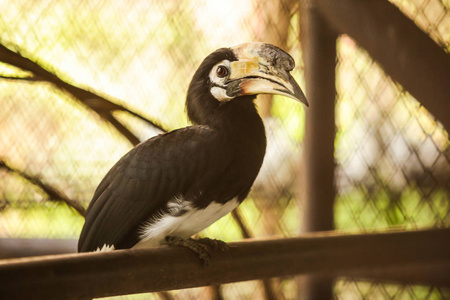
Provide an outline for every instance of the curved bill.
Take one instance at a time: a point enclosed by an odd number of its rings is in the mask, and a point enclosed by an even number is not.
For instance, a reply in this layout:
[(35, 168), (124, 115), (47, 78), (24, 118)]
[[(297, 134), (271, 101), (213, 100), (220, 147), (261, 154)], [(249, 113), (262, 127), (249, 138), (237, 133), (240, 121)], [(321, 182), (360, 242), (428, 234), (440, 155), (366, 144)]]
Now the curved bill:
[(240, 95), (265, 94), (273, 94), (286, 96), (303, 103), (307, 106), (309, 106), (308, 102), (302, 90), (290, 73), (295, 65), (293, 58), (288, 54), (279, 48), (269, 44), (259, 43), (249, 43), (234, 47), (233, 50), (238, 60), (230, 63), (230, 70), (229, 83), (227, 91), (227, 95), (233, 97)]

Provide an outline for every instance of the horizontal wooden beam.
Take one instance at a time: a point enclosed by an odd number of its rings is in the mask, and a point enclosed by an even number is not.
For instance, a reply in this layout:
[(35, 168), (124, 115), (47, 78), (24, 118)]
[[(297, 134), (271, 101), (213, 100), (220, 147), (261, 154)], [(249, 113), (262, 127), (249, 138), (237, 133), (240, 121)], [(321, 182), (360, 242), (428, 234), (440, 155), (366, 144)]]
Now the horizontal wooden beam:
[[(450, 276), (445, 275), (450, 273), (450, 260), (449, 263), (409, 265), (402, 267), (397, 267), (389, 268), (383, 266), (377, 269), (373, 268), (365, 271), (365, 269), (347, 272), (342, 272), (339, 276), (347, 277), (357, 280), (385, 282), (391, 283), (431, 285), (444, 286), (450, 288)], [(31, 239), (9, 238), (0, 238), (0, 259), (5, 259), (49, 255), (75, 253), (76, 251), (77, 240), (73, 239)]]
[[(450, 288), (450, 276), (445, 275), (450, 273), (450, 260), (448, 263), (409, 265), (402, 267), (398, 267), (390, 268), (383, 266), (377, 269), (373, 268), (368, 270), (359, 270), (347, 272), (342, 272), (339, 276), (349, 277), (359, 280), (384, 282), (406, 284), (416, 284), (444, 286)], [(49, 255), (75, 253), (76, 251), (77, 240), (73, 239), (31, 239), (9, 238), (0, 238), (0, 259), (5, 259)]]
[(61, 254), (73, 253), (77, 252), (77, 240), (73, 239), (36, 239), (14, 238), (0, 238), (0, 259), (4, 259), (24, 257), (37, 256)]
[(397, 284), (408, 285), (415, 285), (436, 286), (450, 288), (450, 260), (436, 263), (421, 262), (414, 264), (409, 264), (402, 266), (389, 267), (381, 266), (377, 268), (356, 270), (342, 273), (338, 276), (353, 280), (369, 281), (373, 282)]
[(354, 235), (331, 233), (312, 234), (296, 238), (245, 241), (229, 244), (233, 247), (227, 252), (214, 252), (210, 266), (203, 267), (196, 256), (189, 250), (177, 247), (163, 247), (152, 249), (122, 250), (109, 252), (58, 255), (4, 260), (0, 261), (0, 299), (61, 299), (65, 298), (79, 299), (136, 293), (151, 292), (195, 287), (298, 274), (323, 274), (338, 276), (352, 271), (363, 270), (367, 271), (421, 264), (450, 264), (450, 229), (431, 229), (417, 231), (401, 231)]

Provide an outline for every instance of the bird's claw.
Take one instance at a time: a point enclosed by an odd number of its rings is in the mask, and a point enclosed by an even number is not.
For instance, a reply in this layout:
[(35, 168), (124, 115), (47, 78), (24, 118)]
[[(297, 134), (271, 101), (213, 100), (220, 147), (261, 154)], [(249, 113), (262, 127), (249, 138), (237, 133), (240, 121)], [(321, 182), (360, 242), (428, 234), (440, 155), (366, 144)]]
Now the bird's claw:
[(229, 250), (230, 248), (230, 247), (227, 243), (220, 240), (207, 238), (201, 238), (196, 240), (198, 241), (198, 242), (204, 245), (211, 247), (214, 251), (218, 251), (225, 252)]
[(224, 242), (219, 240), (207, 238), (202, 238), (197, 240), (192, 238), (184, 239), (177, 237), (171, 236), (167, 236), (166, 241), (167, 245), (172, 246), (181, 246), (189, 249), (196, 253), (204, 266), (208, 266), (210, 262), (211, 258), (210, 249), (211, 248), (215, 251), (227, 251), (230, 247)]

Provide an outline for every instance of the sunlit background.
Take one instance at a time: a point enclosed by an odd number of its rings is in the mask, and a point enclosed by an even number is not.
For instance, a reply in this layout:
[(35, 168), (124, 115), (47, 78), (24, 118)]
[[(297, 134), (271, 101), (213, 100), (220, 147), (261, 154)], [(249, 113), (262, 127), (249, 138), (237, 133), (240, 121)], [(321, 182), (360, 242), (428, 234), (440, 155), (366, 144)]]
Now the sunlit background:
[[(31, 59), (69, 83), (97, 93), (140, 114), (170, 130), (188, 125), (184, 104), (187, 87), (195, 70), (205, 56), (216, 49), (249, 41), (261, 41), (273, 43), (288, 51), (297, 61), (294, 77), (304, 88), (296, 1), (219, 0), (209, 1), (142, 1), (56, 1), (0, 0), (0, 44)], [(448, 134), (420, 104), (387, 75), (375, 61), (349, 37), (343, 36), (338, 39), (337, 90), (336, 184), (338, 192), (335, 208), (336, 228), (342, 230), (371, 231), (400, 226), (407, 228), (450, 226), (450, 146)], [(133, 146), (128, 140), (91, 110), (49, 83), (16, 79), (32, 75), (3, 60), (0, 65), (0, 159), (15, 169), (37, 178), (86, 206), (99, 182), (112, 165)], [(260, 101), (259, 107), (266, 124), (269, 146), (264, 166), (249, 199), (241, 207), (242, 216), (255, 237), (294, 236), (301, 231), (301, 202), (298, 189), (301, 148), (304, 130), (304, 109), (300, 105), (282, 97)], [(65, 204), (52, 201), (46, 193), (19, 174), (0, 167), (0, 238), (78, 238), (84, 219)], [(442, 0), (392, 1), (448, 53), (450, 49), (450, 2)], [(336, 299), (424, 299), (424, 295), (432, 299), (444, 298), (444, 292), (434, 287), (391, 285), (343, 280), (335, 284)], [(264, 291), (258, 281), (224, 285), (222, 289), (225, 299), (262, 299)], [(241, 230), (229, 215), (202, 233), (228, 242), (242, 239)], [(114, 116), (142, 140), (160, 132), (129, 114), (116, 112)], [(291, 277), (273, 281), (279, 299), (293, 299), (296, 294), (295, 282)], [(206, 288), (170, 292), (177, 299), (195, 299), (209, 295)], [(128, 298), (137, 299), (159, 296), (137, 295)]]

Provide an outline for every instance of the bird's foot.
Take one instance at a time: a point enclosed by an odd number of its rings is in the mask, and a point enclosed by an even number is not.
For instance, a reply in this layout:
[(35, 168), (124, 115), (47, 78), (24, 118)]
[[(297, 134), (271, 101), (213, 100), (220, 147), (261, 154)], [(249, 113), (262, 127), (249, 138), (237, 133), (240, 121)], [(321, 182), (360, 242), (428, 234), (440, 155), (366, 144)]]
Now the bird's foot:
[(211, 248), (215, 251), (226, 251), (230, 248), (225, 242), (218, 240), (206, 238), (202, 238), (197, 240), (192, 238), (184, 239), (177, 237), (171, 236), (167, 236), (165, 240), (166, 240), (167, 245), (172, 246), (181, 246), (189, 249), (196, 253), (204, 266), (208, 266), (211, 260), (211, 256), (209, 248)]
[(207, 238), (200, 238), (196, 240), (196, 241), (211, 248), (215, 251), (220, 251), (224, 252), (229, 250), (230, 248), (230, 246), (225, 242), (220, 240)]

